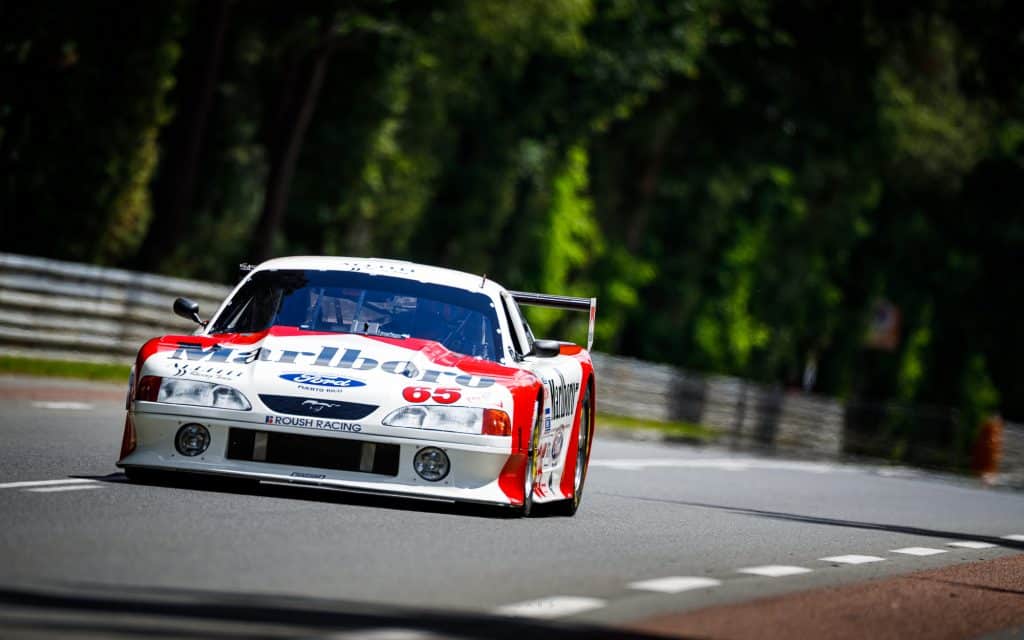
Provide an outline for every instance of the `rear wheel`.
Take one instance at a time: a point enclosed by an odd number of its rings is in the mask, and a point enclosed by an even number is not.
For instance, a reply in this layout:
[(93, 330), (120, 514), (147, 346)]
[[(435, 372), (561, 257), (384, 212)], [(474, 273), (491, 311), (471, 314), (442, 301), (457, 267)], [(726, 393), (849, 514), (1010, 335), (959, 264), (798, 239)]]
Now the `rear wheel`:
[(577, 438), (577, 453), (574, 478), (574, 490), (572, 498), (555, 503), (552, 507), (556, 513), (566, 516), (573, 516), (577, 511), (582, 498), (589, 458), (589, 450), (593, 426), (593, 411), (591, 399), (591, 389), (589, 384), (585, 392), (581, 409), (580, 423)]

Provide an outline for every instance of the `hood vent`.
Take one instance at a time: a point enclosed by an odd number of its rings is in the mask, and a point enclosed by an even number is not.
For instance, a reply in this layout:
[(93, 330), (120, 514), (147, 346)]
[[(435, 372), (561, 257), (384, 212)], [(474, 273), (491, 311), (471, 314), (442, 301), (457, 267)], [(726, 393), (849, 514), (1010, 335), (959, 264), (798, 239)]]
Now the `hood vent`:
[(274, 412), (295, 415), (345, 420), (358, 420), (367, 416), (377, 409), (378, 405), (365, 404), (320, 398), (309, 398), (275, 395), (259, 395), (261, 401)]

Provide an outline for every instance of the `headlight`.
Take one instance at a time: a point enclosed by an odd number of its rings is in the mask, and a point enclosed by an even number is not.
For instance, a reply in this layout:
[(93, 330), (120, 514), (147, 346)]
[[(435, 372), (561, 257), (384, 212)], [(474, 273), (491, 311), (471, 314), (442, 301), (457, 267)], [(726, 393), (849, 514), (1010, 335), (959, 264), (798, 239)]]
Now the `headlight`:
[(507, 413), (493, 409), (431, 405), (418, 405), (399, 408), (385, 417), (382, 423), (387, 426), (416, 428), (473, 434), (500, 435), (504, 436), (511, 435), (511, 422)]
[(219, 384), (199, 381), (163, 378), (155, 401), (165, 403), (212, 407), (239, 410), (251, 410), (251, 405), (244, 395), (234, 388)]
[(198, 424), (186, 424), (179, 429), (175, 438), (175, 446), (179, 453), (186, 456), (192, 457), (202, 454), (209, 446), (212, 439), (208, 430), (205, 426)]
[(436, 482), (444, 479), (449, 473), (451, 466), (450, 461), (446, 453), (441, 449), (434, 447), (427, 447), (418, 451), (414, 457), (413, 465), (417, 474), (424, 479), (432, 482)]

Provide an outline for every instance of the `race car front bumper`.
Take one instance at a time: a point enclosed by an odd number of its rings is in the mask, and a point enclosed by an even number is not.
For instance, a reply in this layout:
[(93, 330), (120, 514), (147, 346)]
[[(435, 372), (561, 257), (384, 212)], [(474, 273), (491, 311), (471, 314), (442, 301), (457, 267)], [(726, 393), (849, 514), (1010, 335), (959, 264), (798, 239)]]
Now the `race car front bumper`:
[[(342, 433), (304, 430), (210, 416), (211, 411), (197, 411), (195, 415), (178, 415), (165, 412), (136, 411), (130, 412), (128, 421), (134, 431), (135, 448), (117, 463), (117, 467), (178, 471), (249, 478), (264, 481), (318, 486), (423, 498), (514, 506), (522, 504), (521, 493), (507, 492), (510, 476), (521, 475), (515, 467), (525, 467), (526, 456), (513, 454), (507, 438), (497, 447), (493, 437), (479, 437), (485, 444), (471, 444), (464, 434), (450, 441), (441, 433), (437, 439), (401, 437), (374, 432)], [(449, 471), (444, 478), (433, 482), (420, 477), (413, 464), (416, 453), (427, 447), (441, 449), (449, 460)], [(201, 424), (210, 434), (209, 446), (199, 455), (185, 456), (176, 449), (175, 439), (180, 429), (189, 424)]]

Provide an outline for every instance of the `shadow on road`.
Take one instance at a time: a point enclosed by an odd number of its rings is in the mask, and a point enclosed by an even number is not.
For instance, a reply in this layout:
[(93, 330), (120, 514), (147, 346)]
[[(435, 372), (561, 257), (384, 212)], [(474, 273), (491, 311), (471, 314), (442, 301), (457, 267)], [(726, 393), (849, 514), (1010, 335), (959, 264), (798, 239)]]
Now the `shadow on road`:
[(1024, 542), (986, 535), (931, 529), (895, 524), (877, 523), (812, 516), (773, 511), (689, 501), (601, 492), (603, 495), (640, 501), (689, 506), (745, 515), (812, 524), (884, 531), (964, 541), (986, 542), (1007, 548), (1024, 550)]
[(560, 622), (551, 622), (468, 613), (410, 609), (348, 601), (338, 601), (310, 598), (178, 589), (156, 589), (88, 584), (78, 584), (41, 588), (0, 587), (0, 637), (62, 637), (97, 634), (103, 637), (230, 638), (365, 638), (419, 640), (435, 638), (482, 639), (542, 638), (651, 640), (664, 637), (616, 629)]
[[(312, 487), (307, 485), (295, 484), (258, 482), (248, 479), (223, 476), (168, 472), (142, 482), (128, 480), (122, 472), (102, 476), (90, 475), (74, 475), (70, 477), (94, 480), (107, 483), (152, 486), (174, 489), (273, 497), (283, 499), (394, 510), (456, 515), (489, 519), (513, 519), (521, 517), (517, 510), (507, 507), (406, 497), (355, 491), (331, 487)], [(549, 503), (534, 506), (531, 517), (560, 517)]]

